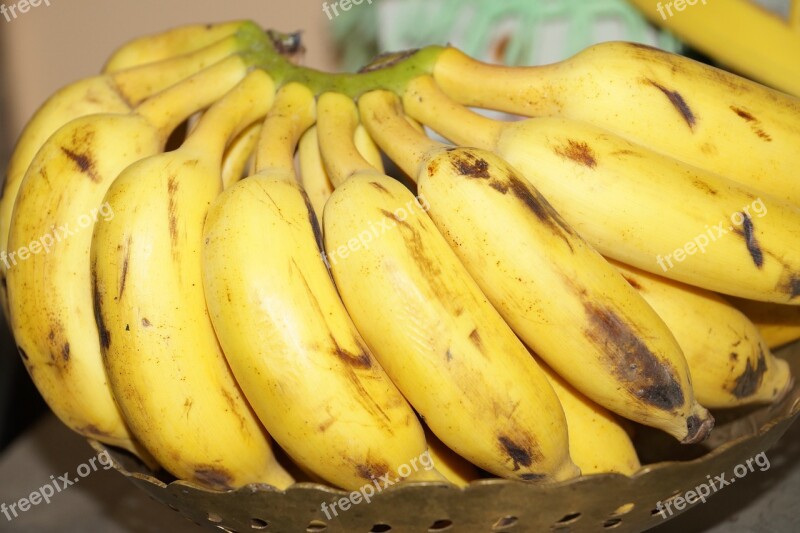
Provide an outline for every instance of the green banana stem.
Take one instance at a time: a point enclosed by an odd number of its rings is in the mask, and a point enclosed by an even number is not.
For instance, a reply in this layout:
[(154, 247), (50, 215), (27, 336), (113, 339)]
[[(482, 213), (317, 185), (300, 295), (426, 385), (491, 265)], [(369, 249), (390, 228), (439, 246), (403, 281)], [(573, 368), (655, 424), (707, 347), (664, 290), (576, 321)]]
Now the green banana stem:
[(387, 90), (399, 95), (403, 94), (407, 85), (415, 78), (432, 72), (439, 54), (447, 48), (436, 46), (432, 46), (413, 51), (399, 53), (381, 57), (374, 63), (358, 73), (327, 73), (293, 64), (286, 56), (297, 52), (300, 46), (295, 35), (268, 31), (270, 39), (255, 41), (249, 52), (257, 58), (256, 64), (270, 75), (278, 87), (297, 82), (307, 87), (317, 96), (327, 92), (335, 92), (347, 95), (355, 100), (364, 93), (375, 90)]

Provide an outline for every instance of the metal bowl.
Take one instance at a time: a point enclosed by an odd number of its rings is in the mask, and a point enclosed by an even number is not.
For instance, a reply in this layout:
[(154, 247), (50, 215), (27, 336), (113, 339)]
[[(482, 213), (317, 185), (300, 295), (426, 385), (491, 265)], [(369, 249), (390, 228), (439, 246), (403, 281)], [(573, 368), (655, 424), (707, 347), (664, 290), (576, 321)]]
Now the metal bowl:
[[(347, 496), (347, 492), (316, 483), (297, 483), (284, 492), (267, 485), (250, 485), (234, 491), (222, 492), (211, 491), (188, 482), (165, 479), (125, 452), (89, 441), (98, 452), (107, 451), (114, 459), (114, 468), (156, 500), (178, 511), (196, 523), (218, 531), (315, 532), (481, 532), (555, 531), (572, 532), (613, 530), (617, 532), (640, 531), (654, 527), (696, 505), (680, 503), (685, 494), (704, 484), (712, 497), (719, 489), (721, 474), (727, 482), (746, 475), (747, 461), (772, 447), (786, 431), (800, 412), (800, 385), (796, 384), (779, 403), (754, 409), (715, 412), (718, 423), (710, 438), (700, 445), (680, 446), (659, 432), (640, 427), (635, 441), (645, 466), (632, 477), (613, 474), (591, 475), (560, 483), (537, 485), (502, 479), (480, 479), (464, 489), (441, 483), (411, 483), (395, 485), (375, 494), (370, 503), (362, 502), (328, 519), (321, 506)], [(800, 374), (800, 346), (798, 342), (775, 353), (789, 361), (795, 376)]]

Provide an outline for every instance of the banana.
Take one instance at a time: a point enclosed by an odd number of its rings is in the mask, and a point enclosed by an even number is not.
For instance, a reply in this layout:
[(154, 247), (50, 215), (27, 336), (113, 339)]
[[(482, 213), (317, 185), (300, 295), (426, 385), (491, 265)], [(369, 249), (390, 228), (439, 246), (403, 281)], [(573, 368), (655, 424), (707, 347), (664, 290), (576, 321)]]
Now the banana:
[(102, 361), (100, 344), (111, 342), (105, 331), (98, 329), (91, 311), (93, 305), (89, 255), (94, 223), (115, 215), (102, 200), (110, 184), (125, 167), (138, 160), (161, 151), (171, 131), (194, 112), (212, 103), (245, 76), (252, 60), (236, 55), (222, 61), (141, 104), (130, 114), (102, 114), (76, 119), (58, 130), (43, 146), (32, 163), (20, 188), (11, 221), (8, 262), (8, 289), (10, 308), (10, 324), (23, 361), (35, 384), (52, 410), (68, 426), (84, 436), (141, 453), (126, 426), (111, 393)]
[[(300, 139), (298, 150), (298, 155), (300, 171), (299, 176), (300, 182), (309, 197), (317, 218), (321, 220), (324, 204), (334, 190), (322, 161), (319, 148), (316, 126), (311, 126)], [(371, 166), (383, 172), (384, 168), (379, 149), (361, 124), (355, 129), (354, 142), (359, 153)]]
[(325, 205), (323, 220), (326, 256), (343, 301), (361, 334), (390, 377), (435, 433), (449, 448), (479, 467), (500, 476), (524, 480), (564, 480), (580, 473), (569, 458), (565, 416), (551, 387), (531, 356), (477, 287), (415, 197), (403, 185), (376, 170), (360, 156), (352, 140), (358, 119), (355, 105), (348, 96), (328, 92), (319, 97), (317, 126), (323, 160), (336, 189)]
[(307, 195), (318, 220), (322, 220), (323, 207), (334, 190), (322, 161), (319, 146), (317, 128), (314, 124), (303, 134), (299, 141), (297, 150), (299, 166), (298, 180)]
[[(191, 54), (120, 72), (88, 78), (64, 87), (46, 101), (31, 119), (22, 132), (10, 160), (0, 199), (0, 254), (8, 252), (8, 236), (12, 212), (22, 180), (34, 157), (46, 140), (62, 126), (77, 118), (100, 113), (127, 113), (145, 99), (162, 90), (233, 54), (257, 45), (263, 38), (258, 27), (244, 27), (236, 34)], [(8, 318), (7, 296), (4, 284), (8, 267), (3, 261), (0, 265), (0, 304)]]
[(256, 160), (257, 173), (232, 186), (211, 205), (204, 231), (203, 278), (211, 318), (231, 367), (253, 408), (278, 443), (299, 465), (335, 485), (353, 491), (387, 474), (419, 480), (441, 480), (439, 473), (423, 471), (403, 473), (403, 466), (426, 453), (425, 437), (416, 415), (366, 347), (350, 320), (322, 259), (319, 226), (308, 199), (294, 179), (293, 156), (298, 139), (314, 120), (314, 94), (300, 84), (284, 85), (263, 127)]
[(240, 133), (230, 144), (226, 150), (223, 158), (222, 171), (222, 182), (224, 190), (244, 177), (248, 167), (252, 163), (255, 148), (257, 145), (261, 129), (261, 124), (256, 122)]
[(762, 337), (771, 349), (776, 348), (800, 339), (800, 306), (789, 306), (759, 302), (734, 298), (729, 298), (732, 304), (743, 313), (755, 324)]
[(425, 429), (425, 436), (427, 441), (430, 461), (433, 468), (440, 472), (447, 481), (459, 487), (466, 487), (473, 481), (481, 478), (480, 470), (446, 446), (427, 426)]
[(789, 17), (788, 21), (791, 28), (795, 31), (800, 32), (800, 0), (790, 0), (790, 8)]
[(800, 37), (788, 21), (752, 0), (703, 1), (703, 5), (674, 12), (671, 3), (657, 0), (631, 0), (647, 18), (674, 33), (684, 41), (735, 71), (793, 95), (800, 96), (800, 67), (797, 60), (800, 55)]
[[(390, 93), (373, 93), (361, 99), (362, 120), (381, 147), (408, 175), (416, 178), (419, 193), (430, 207), (430, 216), (493, 305), (521, 339), (576, 388), (597, 403), (625, 417), (662, 430), (689, 444), (704, 439), (713, 426), (713, 417), (694, 399), (687, 365), (680, 348), (665, 324), (614, 268), (588, 244), (559, 215), (541, 194), (505, 161), (490, 152), (463, 147), (448, 147), (416, 132), (404, 119), (398, 100)], [(415, 81), (408, 87), (411, 92), (419, 84)]]
[[(481, 63), (450, 47), (438, 56), (433, 72), (436, 81), (447, 94), (462, 104), (499, 110), (531, 117), (556, 116), (588, 122), (659, 152), (791, 202), (800, 206), (800, 187), (796, 187), (796, 171), (800, 164), (800, 100), (734, 75), (683, 57), (633, 43), (610, 42), (595, 45), (560, 63), (526, 68), (497, 66)], [(794, 71), (798, 72), (795, 54), (788, 54)], [(694, 11), (701, 12), (711, 7), (705, 6)]]
[(256, 26), (252, 21), (232, 21), (216, 24), (197, 24), (181, 26), (156, 34), (143, 36), (130, 41), (121, 46), (110, 55), (102, 71), (106, 73), (116, 72), (139, 66), (158, 62), (181, 55), (190, 53), (205, 47), (232, 35), (246, 27), (251, 28)]
[(449, 100), (428, 77), (419, 77), (403, 97), (408, 113), (454, 142), (474, 146), (496, 152), (530, 181), (580, 235), (603, 255), (665, 277), (721, 293), (763, 301), (800, 304), (800, 248), (794, 244), (800, 241), (800, 208), (655, 152), (586, 123), (552, 116), (512, 122), (501, 122), (483, 117)]
[(788, 363), (773, 356), (754, 325), (739, 311), (717, 294), (662, 278), (620, 263), (611, 262), (667, 324), (684, 352), (690, 371), (696, 397), (705, 406), (711, 408), (723, 408), (774, 401), (784, 395), (793, 383)]
[(566, 417), (569, 433), (569, 447), (571, 456), (583, 475), (601, 473), (618, 473), (630, 476), (642, 468), (635, 449), (627, 432), (616, 416), (581, 394), (543, 362), (536, 360), (545, 372), (563, 407)]
[(225, 361), (207, 311), (202, 282), (201, 252), (203, 223), (210, 203), (222, 190), (221, 169), (224, 148), (237, 133), (267, 113), (275, 90), (270, 76), (256, 69), (206, 113), (179, 149), (141, 159), (124, 170), (111, 185), (104, 199), (115, 215), (96, 224), (91, 253), (95, 315), (111, 389), (132, 432), (164, 468), (180, 479), (190, 480), (215, 489), (226, 490), (250, 483), (268, 483), (284, 488), (293, 482), (272, 456), (267, 435), (239, 389)]

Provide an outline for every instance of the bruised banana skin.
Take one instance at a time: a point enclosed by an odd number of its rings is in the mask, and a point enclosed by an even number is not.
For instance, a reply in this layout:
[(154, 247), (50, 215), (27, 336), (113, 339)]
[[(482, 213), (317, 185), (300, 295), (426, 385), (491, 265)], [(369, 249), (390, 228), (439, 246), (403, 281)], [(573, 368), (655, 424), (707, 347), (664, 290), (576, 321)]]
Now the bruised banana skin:
[[(413, 196), (401, 183), (376, 172), (367, 171), (354, 175), (338, 186), (324, 208), (325, 246), (334, 279), (352, 319), (388, 374), (429, 426), (449, 448), (476, 465), (499, 476), (531, 481), (569, 479), (580, 472), (569, 458), (565, 419), (557, 398), (540, 369), (475, 284)], [(365, 230), (388, 227), (364, 249), (343, 257), (338, 252), (351, 239)]]
[(595, 45), (560, 63), (525, 68), (490, 65), (478, 62), (453, 48), (446, 49), (438, 58), (433, 74), (437, 82), (447, 94), (465, 105), (489, 108), (532, 117), (556, 116), (587, 122), (659, 152), (800, 206), (800, 187), (796, 186), (796, 173), (800, 163), (800, 99), (763, 86), (749, 80), (693, 60), (636, 43), (609, 42)]
[(667, 324), (683, 350), (689, 366), (696, 397), (704, 405), (710, 408), (726, 408), (752, 404), (773, 402), (779, 399), (790, 389), (794, 382), (787, 362), (773, 356), (755, 326), (739, 311), (717, 294), (662, 278), (620, 263), (612, 262)]
[(767, 343), (770, 349), (777, 348), (794, 341), (800, 339), (800, 307), (760, 302), (736, 298), (728, 298), (732, 304), (747, 316), (756, 326), (762, 337)]
[(209, 317), (202, 284), (201, 260), (202, 230), (209, 205), (222, 190), (221, 170), (224, 147), (237, 133), (268, 112), (275, 86), (264, 72), (256, 69), (206, 112), (180, 148), (140, 160), (123, 171), (109, 188), (104, 200), (116, 212), (113, 219), (99, 221), (95, 229), (91, 258), (95, 313), (107, 372), (114, 395), (132, 431), (163, 467), (179, 479), (188, 480), (216, 490), (229, 490), (250, 483), (268, 483), (283, 489), (293, 482), (271, 453), (269, 437), (248, 404), (227, 365)]

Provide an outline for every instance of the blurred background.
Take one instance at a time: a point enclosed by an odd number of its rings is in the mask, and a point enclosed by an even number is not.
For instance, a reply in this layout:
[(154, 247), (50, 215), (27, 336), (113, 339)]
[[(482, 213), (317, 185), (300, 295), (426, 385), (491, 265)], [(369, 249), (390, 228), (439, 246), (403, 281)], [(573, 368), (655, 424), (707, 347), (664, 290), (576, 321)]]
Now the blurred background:
[[(210, 0), (70, 0), (51, 0), (23, 13), (0, 15), (0, 164), (4, 169), (13, 143), (28, 119), (48, 96), (65, 84), (97, 73), (112, 50), (132, 38), (182, 24), (250, 18), (266, 27), (287, 31), (302, 30), (306, 48), (305, 65), (320, 69), (357, 69), (379, 52), (417, 47), (434, 43), (450, 43), (483, 60), (516, 64), (540, 64), (566, 58), (594, 42), (623, 39), (637, 41), (707, 60), (668, 32), (657, 28), (625, 0), (364, 0), (343, 10), (341, 0), (326, 1), (314, 0), (237, 0), (229, 2)], [(0, 335), (0, 450), (44, 412), (44, 406), (20, 363), (7, 325), (1, 324)], [(759, 0), (764, 6), (784, 16), (788, 12), (788, 0)], [(0, 2), (7, 10), (19, 2)]]

